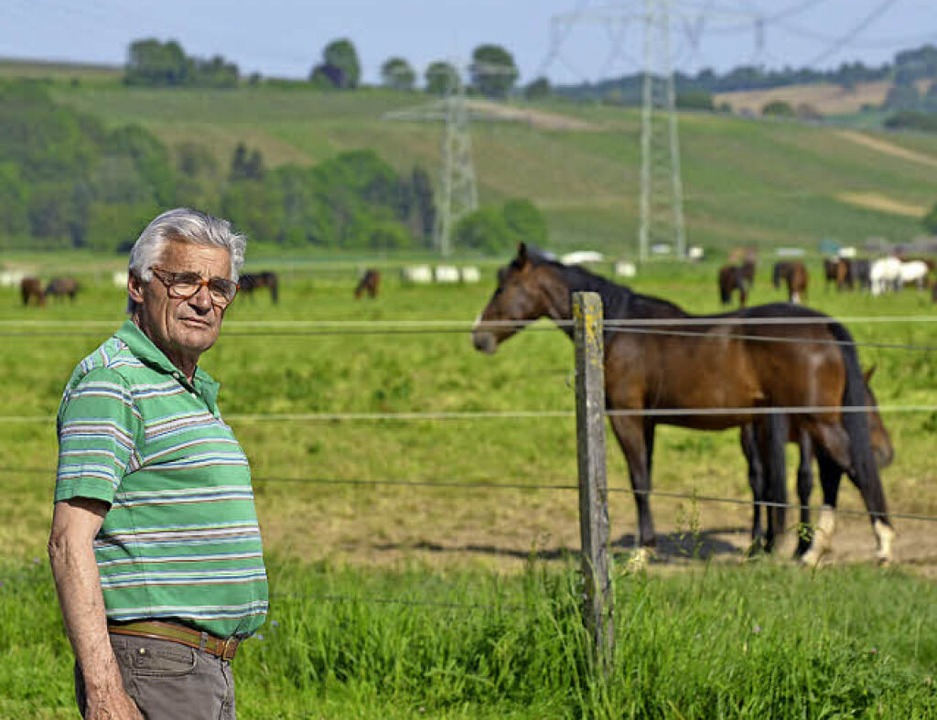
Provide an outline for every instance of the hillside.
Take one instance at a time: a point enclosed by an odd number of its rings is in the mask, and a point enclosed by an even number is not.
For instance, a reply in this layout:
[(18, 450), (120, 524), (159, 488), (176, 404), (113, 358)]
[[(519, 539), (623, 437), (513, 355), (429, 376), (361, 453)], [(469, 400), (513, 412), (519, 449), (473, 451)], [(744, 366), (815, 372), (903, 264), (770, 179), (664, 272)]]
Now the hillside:
[[(931, 207), (937, 198), (934, 165), (937, 160), (937, 138), (896, 134), (846, 133), (837, 128), (705, 114), (683, 114), (679, 124), (688, 242), (720, 253), (742, 244), (763, 247), (800, 246), (813, 251), (823, 237), (854, 245), (871, 236), (904, 242), (922, 233), (916, 212)], [(438, 124), (384, 120), (385, 112), (427, 105), (428, 96), (370, 89), (352, 93), (322, 93), (300, 88), (255, 87), (236, 90), (140, 90), (103, 82), (97, 72), (51, 85), (56, 99), (114, 126), (139, 123), (171, 147), (192, 139), (205, 145), (225, 167), (239, 141), (261, 151), (267, 165), (318, 163), (344, 150), (371, 148), (402, 172), (419, 164), (436, 174), (441, 168), (442, 127)], [(499, 114), (498, 123), (475, 119), (472, 126), (472, 153), (482, 205), (518, 197), (530, 198), (547, 216), (553, 250), (593, 248), (615, 256), (634, 256), (639, 222), (640, 159), (640, 112), (630, 109), (556, 102), (533, 106), (475, 105), (473, 113), (484, 118)]]
[[(852, 114), (861, 112), (864, 108), (881, 106), (885, 100), (892, 83), (888, 81), (857, 83), (852, 89), (831, 83), (821, 83), (806, 85), (794, 85), (758, 90), (718, 93), (714, 95), (714, 102), (718, 107), (724, 103), (731, 107), (733, 112), (760, 115), (763, 107), (771, 101), (783, 101), (795, 108), (801, 105), (809, 105), (823, 116)], [(925, 93), (930, 81), (919, 81), (917, 85), (920, 93)]]

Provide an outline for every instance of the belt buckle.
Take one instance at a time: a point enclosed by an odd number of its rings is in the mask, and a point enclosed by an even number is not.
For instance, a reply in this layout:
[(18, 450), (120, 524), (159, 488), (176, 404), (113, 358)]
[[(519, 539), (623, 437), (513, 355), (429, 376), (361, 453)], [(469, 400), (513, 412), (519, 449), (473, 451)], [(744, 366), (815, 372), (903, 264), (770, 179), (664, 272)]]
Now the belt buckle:
[(240, 639), (236, 636), (227, 637), (223, 642), (221, 656), (223, 660), (230, 660), (234, 658)]

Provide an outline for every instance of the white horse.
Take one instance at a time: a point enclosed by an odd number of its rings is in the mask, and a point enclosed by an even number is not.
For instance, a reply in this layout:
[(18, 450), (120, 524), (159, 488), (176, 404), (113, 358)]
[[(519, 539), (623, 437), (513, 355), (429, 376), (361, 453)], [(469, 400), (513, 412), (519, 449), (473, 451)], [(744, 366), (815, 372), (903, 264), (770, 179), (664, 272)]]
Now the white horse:
[(896, 290), (900, 287), (902, 266), (903, 264), (898, 258), (890, 256), (873, 261), (870, 267), (870, 279), (871, 295), (877, 296), (890, 290)]
[(906, 262), (902, 262), (900, 270), (900, 281), (902, 285), (906, 285), (914, 283), (919, 291), (926, 286), (929, 272), (929, 268), (925, 262), (921, 260), (913, 260)]

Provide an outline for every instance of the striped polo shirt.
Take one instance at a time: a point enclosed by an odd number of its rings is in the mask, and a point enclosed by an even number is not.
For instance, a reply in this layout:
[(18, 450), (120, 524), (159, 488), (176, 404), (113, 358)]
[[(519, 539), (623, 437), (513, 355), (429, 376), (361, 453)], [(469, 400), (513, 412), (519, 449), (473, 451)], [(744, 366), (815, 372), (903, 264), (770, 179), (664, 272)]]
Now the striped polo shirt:
[(268, 589), (247, 458), (216, 407), (218, 384), (199, 368), (192, 384), (130, 319), (117, 332), (77, 366), (65, 389), (57, 420), (59, 454), (55, 502), (77, 497), (98, 499), (111, 504), (94, 544), (108, 620), (117, 622), (144, 619), (174, 620), (221, 637), (251, 635), (264, 621), (268, 603)]

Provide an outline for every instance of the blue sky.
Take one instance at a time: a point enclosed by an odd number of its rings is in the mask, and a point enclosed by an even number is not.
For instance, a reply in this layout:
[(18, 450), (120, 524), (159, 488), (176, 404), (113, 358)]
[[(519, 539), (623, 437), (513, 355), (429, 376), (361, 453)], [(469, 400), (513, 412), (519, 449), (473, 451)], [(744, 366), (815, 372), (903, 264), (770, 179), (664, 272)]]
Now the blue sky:
[[(553, 83), (592, 81), (640, 71), (643, 60), (642, 0), (248, 0), (1, 0), (0, 5), (0, 57), (75, 61), (121, 65), (133, 40), (151, 37), (178, 40), (187, 54), (205, 58), (218, 54), (237, 64), (242, 72), (281, 77), (305, 77), (329, 41), (348, 37), (357, 48), (366, 82), (377, 82), (381, 64), (392, 55), (406, 58), (420, 74), (432, 60), (468, 61), (474, 48), (485, 43), (499, 44), (513, 54), (524, 84), (543, 72)], [(674, 19), (673, 56), (677, 68), (690, 73), (709, 66), (720, 72), (741, 64), (761, 64), (769, 68), (812, 65), (826, 69), (856, 59), (874, 66), (891, 60), (897, 51), (937, 41), (937, 0), (670, 0)], [(570, 20), (561, 31), (559, 18)], [(764, 18), (759, 33), (756, 17)]]

